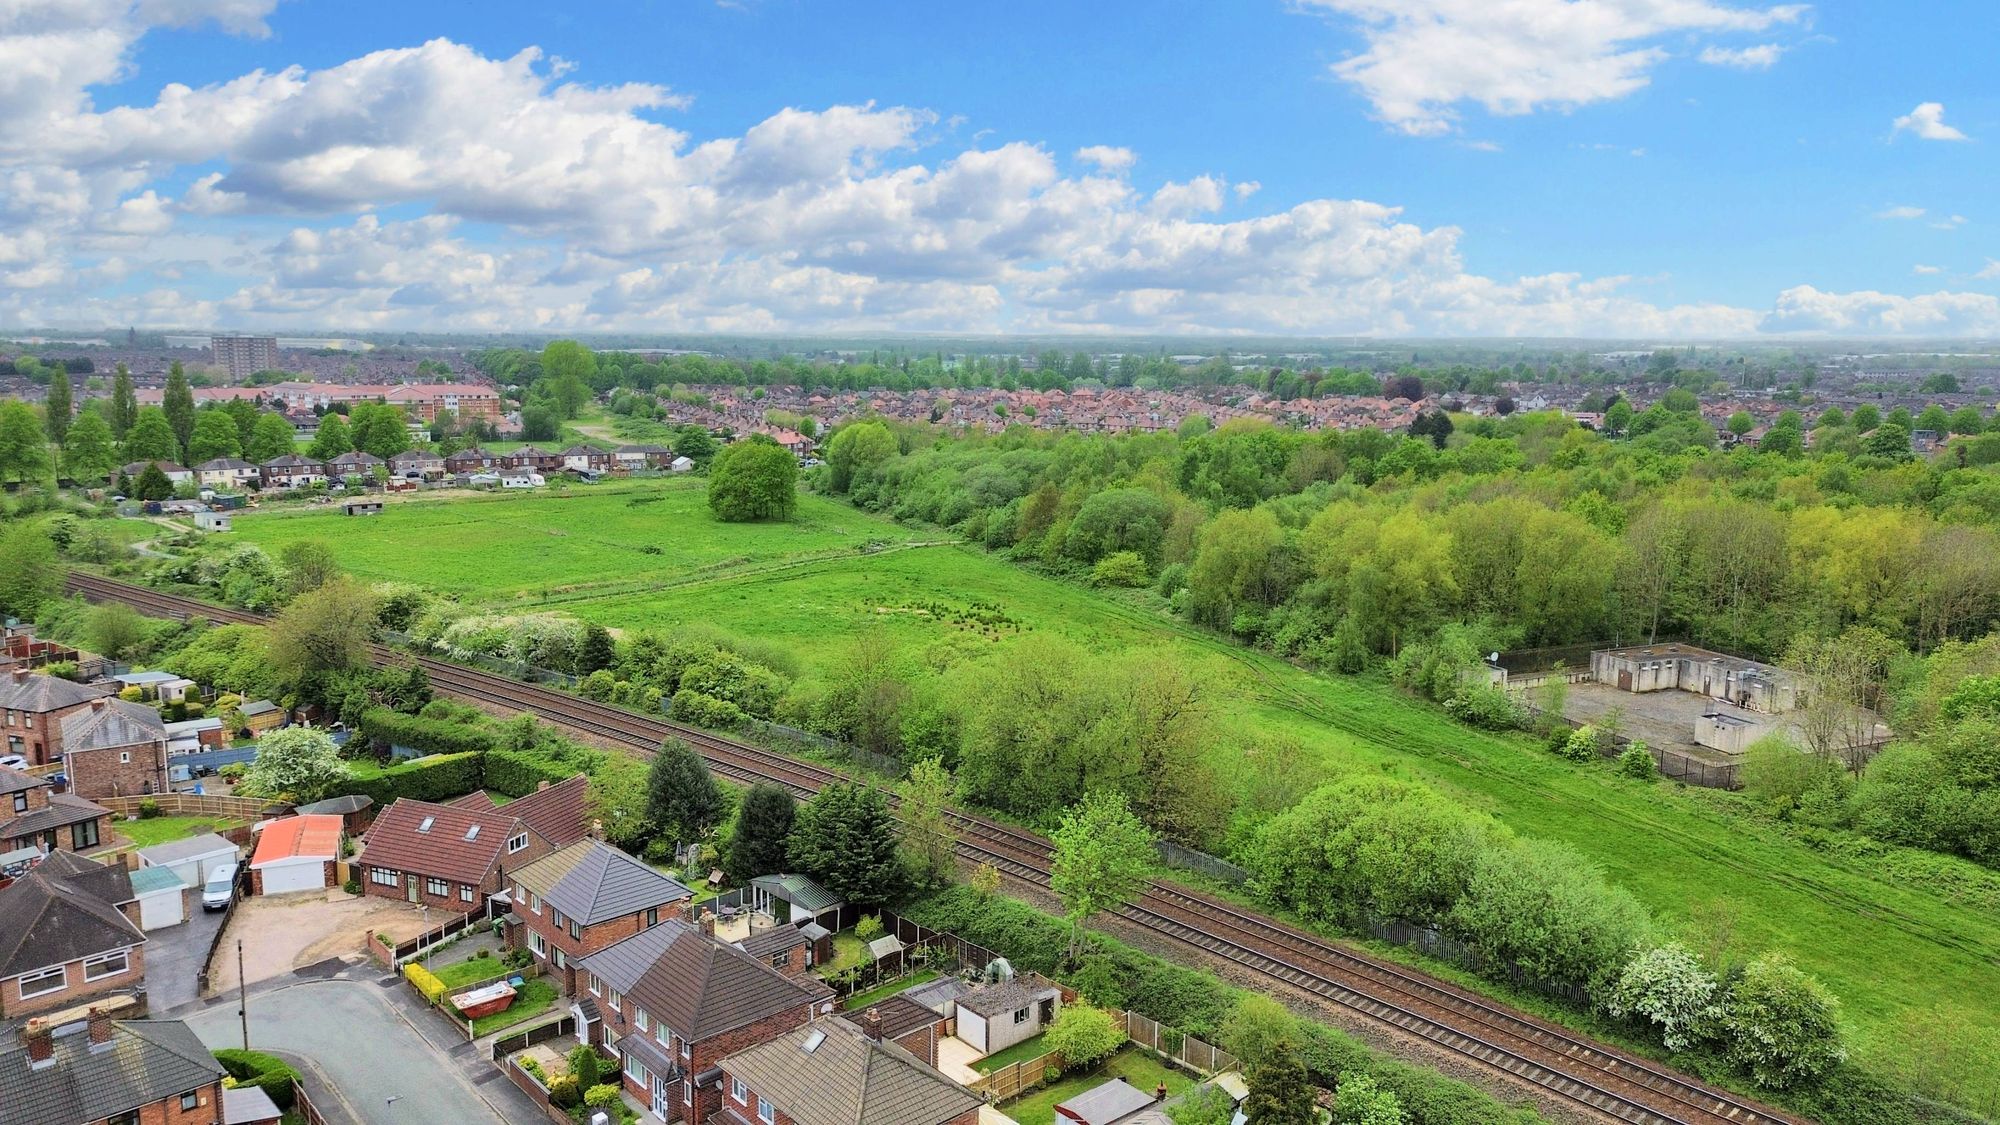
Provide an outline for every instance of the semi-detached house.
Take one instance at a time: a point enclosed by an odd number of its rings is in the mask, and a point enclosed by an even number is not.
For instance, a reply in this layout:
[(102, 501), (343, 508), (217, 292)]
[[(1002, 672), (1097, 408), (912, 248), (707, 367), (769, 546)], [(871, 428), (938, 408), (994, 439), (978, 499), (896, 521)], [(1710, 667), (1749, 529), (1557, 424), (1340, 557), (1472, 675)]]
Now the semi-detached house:
[(107, 1013), (92, 1010), (85, 1022), (57, 1028), (32, 1020), (19, 1031), (19, 1044), (0, 1048), (0, 1125), (222, 1125), (244, 1119), (224, 1116), (223, 1069), (194, 1032), (182, 1021), (113, 1021)]
[(150, 707), (114, 698), (99, 697), (61, 717), (60, 724), (62, 753), (71, 791), (82, 798), (149, 794), (167, 791), (167, 732), (159, 713)]
[(112, 814), (108, 809), (70, 793), (56, 793), (48, 780), (0, 766), (0, 855), (31, 848), (46, 852), (61, 850), (84, 851), (96, 848), (109, 839)]
[(0, 676), (0, 723), (4, 723), (5, 753), (25, 757), (31, 766), (51, 765), (62, 758), (60, 718), (112, 693), (102, 686), (81, 684), (15, 667)]
[(528, 949), (566, 996), (577, 992), (576, 960), (621, 941), (676, 915), (679, 904), (693, 897), (690, 889), (601, 841), (585, 839), (559, 849), (515, 871), (507, 937), (509, 946)]
[(983, 1100), (898, 1045), (883, 1038), (878, 1021), (872, 1023), (865, 1018), (859, 1028), (845, 1019), (822, 1019), (722, 1059), (720, 1119), (726, 1125), (917, 1125), (974, 1125)]
[(141, 988), (144, 981), (143, 947), (147, 939), (137, 921), (138, 906), (128, 873), (122, 867), (100, 864), (65, 851), (52, 853), (26, 875), (0, 891), (0, 1018), (8, 1019), (73, 1007), (91, 999)]
[(553, 851), (584, 838), (587, 827), (587, 778), (581, 774), (557, 784), (545, 786), (501, 808), (467, 803), (442, 804), (402, 798), (388, 805), (367, 830), (358, 862), (362, 868), (364, 893), (465, 913), (485, 909), (488, 899), (511, 886), (512, 874)]

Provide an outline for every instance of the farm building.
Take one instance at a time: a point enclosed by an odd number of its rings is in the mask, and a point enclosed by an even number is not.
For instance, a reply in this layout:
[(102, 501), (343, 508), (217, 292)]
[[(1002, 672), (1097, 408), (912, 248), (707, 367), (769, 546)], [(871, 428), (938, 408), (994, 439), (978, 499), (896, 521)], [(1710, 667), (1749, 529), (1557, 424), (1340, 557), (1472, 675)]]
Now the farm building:
[(1591, 655), (1591, 673), (1594, 681), (1634, 693), (1676, 690), (1707, 696), (1716, 700), (1768, 714), (1781, 714), (1795, 709), (1799, 704), (1797, 686), (1789, 674), (1770, 665), (1687, 645), (1665, 644), (1595, 651)]
[(193, 520), (196, 528), (205, 532), (216, 533), (231, 531), (232, 517), (228, 512), (205, 511), (194, 513)]

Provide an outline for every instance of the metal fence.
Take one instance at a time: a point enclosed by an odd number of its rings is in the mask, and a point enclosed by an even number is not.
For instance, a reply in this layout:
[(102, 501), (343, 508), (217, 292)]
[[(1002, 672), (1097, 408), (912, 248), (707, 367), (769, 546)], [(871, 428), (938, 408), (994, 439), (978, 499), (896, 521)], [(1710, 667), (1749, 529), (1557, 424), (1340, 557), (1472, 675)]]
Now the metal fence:
[[(1691, 785), (1732, 790), (1739, 788), (1738, 763), (1715, 763), (1675, 749), (1653, 745), (1646, 745), (1661, 776)], [(1600, 744), (1600, 756), (1614, 759), (1636, 740), (1620, 734), (1612, 734)], [(1550, 713), (1538, 707), (1523, 695), (1515, 699), (1526, 713), (1535, 718), (1549, 718)], [(1557, 714), (1553, 718), (1573, 729), (1580, 729), (1592, 723)]]
[(1251, 873), (1238, 865), (1209, 854), (1162, 839), (1155, 841), (1155, 847), (1163, 863), (1174, 868), (1195, 872), (1229, 885), (1240, 886), (1250, 881)]

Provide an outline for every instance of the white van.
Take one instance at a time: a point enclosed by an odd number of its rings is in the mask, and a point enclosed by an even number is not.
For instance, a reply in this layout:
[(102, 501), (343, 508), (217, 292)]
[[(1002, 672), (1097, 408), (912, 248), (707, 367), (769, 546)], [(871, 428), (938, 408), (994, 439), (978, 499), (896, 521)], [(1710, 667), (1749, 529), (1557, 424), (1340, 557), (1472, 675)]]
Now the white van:
[(212, 868), (202, 889), (202, 904), (204, 911), (226, 910), (235, 896), (238, 865), (232, 862), (218, 865)]

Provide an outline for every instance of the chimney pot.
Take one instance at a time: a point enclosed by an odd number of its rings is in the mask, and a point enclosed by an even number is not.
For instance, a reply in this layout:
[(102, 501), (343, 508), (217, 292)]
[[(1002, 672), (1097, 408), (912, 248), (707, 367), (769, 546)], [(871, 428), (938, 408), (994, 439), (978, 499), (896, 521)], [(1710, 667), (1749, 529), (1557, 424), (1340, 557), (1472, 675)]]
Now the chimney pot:
[(550, 782), (545, 779), (538, 782), (537, 789), (538, 792), (550, 788)]
[(51, 1062), (53, 1058), (53, 1041), (52, 1030), (46, 1020), (35, 1019), (29, 1021), (22, 1029), (20, 1034), (30, 1058), (31, 1066), (42, 1066)]
[(882, 1020), (878, 1008), (870, 1007), (865, 1013), (863, 1021), (863, 1029), (870, 1039), (879, 1041), (882, 1036)]
[(91, 1007), (88, 1011), (88, 1040), (94, 1046), (107, 1045), (111, 1041), (113, 1028), (110, 1015), (98, 1007)]

